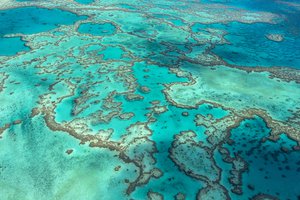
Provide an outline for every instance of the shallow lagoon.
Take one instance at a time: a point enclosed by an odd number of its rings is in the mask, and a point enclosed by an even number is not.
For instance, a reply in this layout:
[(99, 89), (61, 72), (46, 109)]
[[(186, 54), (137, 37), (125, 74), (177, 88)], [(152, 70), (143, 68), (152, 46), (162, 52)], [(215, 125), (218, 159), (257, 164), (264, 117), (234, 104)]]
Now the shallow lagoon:
[(94, 2), (94, 0), (77, 0), (75, 1), (81, 4), (89, 4)]
[(93, 35), (98, 36), (112, 35), (116, 30), (116, 28), (113, 24), (109, 23), (96, 24), (94, 23), (83, 23), (82, 25), (81, 23), (78, 29), (78, 32), (83, 33), (89, 34)]
[(21, 40), (21, 38), (20, 37), (16, 37), (8, 38), (1, 37), (0, 40), (0, 55), (5, 56), (9, 56), (17, 54), (19, 52), (24, 51), (28, 51), (29, 49), (29, 48), (25, 46), (25, 42)]

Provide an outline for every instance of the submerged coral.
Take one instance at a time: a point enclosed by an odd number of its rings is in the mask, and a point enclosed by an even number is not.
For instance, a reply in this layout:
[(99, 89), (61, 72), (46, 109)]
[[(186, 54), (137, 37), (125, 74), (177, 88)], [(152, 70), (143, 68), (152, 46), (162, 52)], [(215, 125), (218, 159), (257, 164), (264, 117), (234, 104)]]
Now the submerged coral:
[[(297, 181), (300, 177), (300, 55), (298, 51), (300, 26), (297, 20), (297, 6), (291, 3), (269, 2), (268, 8), (257, 9), (260, 1), (219, 1), (153, 1), (85, 0), (71, 1), (51, 0), (25, 1), (4, 0), (0, 2), (0, 28), (0, 103), (0, 189), (1, 199), (205, 199), (298, 199), (300, 192)], [(287, 7), (295, 12), (285, 13)], [(9, 40), (17, 43), (9, 46)]]

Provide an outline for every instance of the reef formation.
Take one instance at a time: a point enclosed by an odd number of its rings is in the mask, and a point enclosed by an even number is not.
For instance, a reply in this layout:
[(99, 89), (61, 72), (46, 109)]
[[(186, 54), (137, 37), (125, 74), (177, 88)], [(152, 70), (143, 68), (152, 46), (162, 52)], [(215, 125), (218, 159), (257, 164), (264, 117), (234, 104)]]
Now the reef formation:
[(260, 1), (191, 1), (155, 0), (151, 1), (87, 0), (3, 0), (0, 4), (0, 199), (147, 199), (246, 199), (287, 199), (296, 200), (300, 198), (299, 182), (300, 174), (300, 24), (297, 20), (300, 16), (299, 5), (292, 1), (272, 1), (263, 6)]

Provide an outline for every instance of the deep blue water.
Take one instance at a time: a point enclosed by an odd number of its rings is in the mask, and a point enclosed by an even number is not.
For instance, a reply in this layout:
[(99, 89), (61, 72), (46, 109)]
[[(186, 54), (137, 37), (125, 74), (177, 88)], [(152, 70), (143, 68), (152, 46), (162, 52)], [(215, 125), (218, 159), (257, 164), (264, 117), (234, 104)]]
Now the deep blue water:
[[(278, 24), (269, 24), (265, 23), (247, 24), (233, 22), (226, 25), (215, 24), (211, 25), (207, 25), (207, 27), (213, 27), (222, 29), (228, 31), (228, 35), (226, 37), (231, 44), (221, 45), (217, 45), (213, 52), (220, 56), (230, 64), (236, 65), (253, 66), (263, 66), (267, 67), (276, 66), (287, 66), (300, 69), (300, 49), (299, 51), (300, 43), (300, 12), (293, 7), (285, 4), (280, 4), (275, 1), (271, 0), (264, 1), (260, 0), (230, 1), (209, 1), (223, 4), (230, 5), (244, 9), (255, 11), (262, 11), (271, 12), (283, 17), (282, 21), (277, 21)], [(270, 33), (279, 33), (284, 36), (284, 40), (280, 43), (268, 40), (265, 35)], [(291, 2), (298, 2), (296, 1), (288, 1)]]
[[(237, 22), (233, 22), (228, 24), (209, 24), (211, 25), (196, 24), (193, 28), (194, 31), (200, 30), (204, 28), (215, 28), (227, 31), (229, 33), (225, 37), (231, 44), (218, 45), (214, 48), (213, 52), (220, 56), (231, 64), (246, 66), (264, 66), (268, 67), (275, 66), (288, 66), (296, 68), (300, 68), (300, 52), (298, 53), (300, 42), (300, 36), (289, 32), (280, 24), (279, 25), (275, 25), (263, 23), (247, 24)], [(275, 42), (266, 38), (266, 34), (283, 34), (285, 38), (282, 42)]]
[[(268, 137), (270, 133), (270, 130), (262, 119), (258, 117), (251, 119), (247, 119), (242, 122), (239, 127), (232, 130), (230, 138), (235, 142), (231, 145), (226, 145), (232, 155), (239, 156), (243, 158), (248, 164), (248, 170), (243, 175), (243, 189), (245, 193), (250, 194), (265, 193), (281, 197), (285, 199), (293, 199), (300, 194), (300, 188), (297, 181), (300, 179), (300, 151), (293, 151), (292, 147), (298, 144), (291, 140), (284, 134), (281, 135), (279, 139), (275, 142), (268, 140), (263, 143), (262, 139)], [(282, 148), (284, 148), (290, 152), (283, 151)], [(254, 187), (254, 188), (249, 189), (248, 185)], [(288, 183), (289, 187), (284, 186)]]
[[(79, 16), (70, 12), (58, 9), (47, 9), (35, 7), (23, 7), (19, 8), (0, 11), (0, 42), (1, 48), (0, 55), (12, 55), (17, 52), (29, 49), (25, 47), (23, 41), (19, 39), (19, 37), (12, 39), (3, 38), (3, 35), (20, 33), (25, 34), (33, 34), (48, 31), (57, 27), (60, 25), (69, 25), (79, 20), (86, 19), (86, 16)], [(7, 51), (3, 51), (4, 48)]]

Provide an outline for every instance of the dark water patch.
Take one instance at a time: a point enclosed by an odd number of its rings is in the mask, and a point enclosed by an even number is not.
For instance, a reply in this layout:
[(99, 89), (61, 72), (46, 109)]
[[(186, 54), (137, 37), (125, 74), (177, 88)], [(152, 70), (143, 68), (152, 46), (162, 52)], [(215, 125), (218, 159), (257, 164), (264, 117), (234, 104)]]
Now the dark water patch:
[[(234, 65), (257, 66), (263, 66), (267, 67), (276, 66), (287, 66), (299, 69), (300, 67), (300, 54), (299, 50), (300, 42), (300, 10), (291, 4), (300, 2), (296, 0), (279, 1), (269, 0), (206, 0), (200, 2), (205, 3), (218, 3), (235, 7), (255, 12), (270, 12), (278, 15), (280, 19), (275, 25), (263, 23), (250, 24), (230, 23), (223, 29), (229, 32), (228, 36), (226, 38), (232, 43), (229, 45), (217, 46), (213, 51), (229, 63)], [(278, 32), (284, 36), (284, 40), (278, 43), (266, 39), (265, 34), (274, 33)]]
[(203, 2), (208, 3), (219, 3), (227, 5), (236, 7), (247, 10), (254, 11), (271, 12), (285, 17), (285, 26), (288, 28), (296, 28), (298, 31), (299, 34), (300, 28), (300, 13), (298, 9), (294, 6), (291, 5), (294, 3), (299, 3), (299, 0), (287, 0), (283, 1), (265, 0), (206, 0)]
[[(247, 24), (236, 22), (225, 24), (210, 24), (206, 25), (202, 24), (195, 24), (192, 28), (193, 32), (203, 31), (207, 28), (213, 28), (227, 31), (228, 33), (225, 37), (231, 44), (217, 45), (212, 51), (229, 63), (235, 65), (239, 65), (252, 67), (259, 66), (267, 67), (278, 66), (286, 66), (299, 69), (300, 67), (300, 54), (299, 50), (300, 42), (300, 35), (290, 32), (281, 24), (269, 24), (263, 23)], [(278, 34), (283, 36), (283, 40), (280, 42), (273, 41), (265, 37), (270, 34)]]
[(234, 143), (224, 145), (230, 152), (232, 156), (237, 155), (243, 158), (248, 164), (248, 170), (243, 175), (243, 182), (245, 195), (253, 196), (254, 194), (252, 190), (246, 187), (248, 185), (252, 185), (256, 188), (254, 192), (267, 193), (272, 195), (276, 195), (276, 191), (280, 193), (280, 199), (291, 199), (300, 193), (300, 189), (297, 184), (300, 177), (299, 171), (297, 171), (298, 167), (297, 163), (300, 159), (300, 151), (294, 151), (293, 148), (297, 143), (291, 140), (283, 133), (278, 140), (274, 142), (269, 140), (264, 141), (264, 138), (268, 137), (271, 130), (267, 127), (263, 119), (256, 117), (257, 118), (244, 120), (240, 125), (240, 126), (232, 130), (230, 138)]
[(53, 29), (61, 25), (69, 25), (74, 23), (79, 20), (86, 19), (86, 16), (79, 16), (73, 13), (66, 11), (58, 9), (49, 9), (34, 7), (24, 7), (20, 8), (3, 10), (0, 11), (0, 36), (1, 50), (0, 55), (13, 55), (20, 51), (29, 50), (24, 46), (24, 42), (17, 37), (15, 38), (5, 38), (2, 36), (9, 34), (15, 34), (19, 33), (26, 34), (33, 34), (48, 31)]
[(19, 8), (0, 11), (0, 36), (7, 34), (19, 33), (28, 34), (32, 34), (41, 32), (48, 31), (57, 27), (60, 25), (69, 25), (74, 23), (79, 20), (86, 19), (86, 16), (79, 16), (73, 13), (66, 11), (58, 9), (49, 9), (34, 7), (23, 7)]

